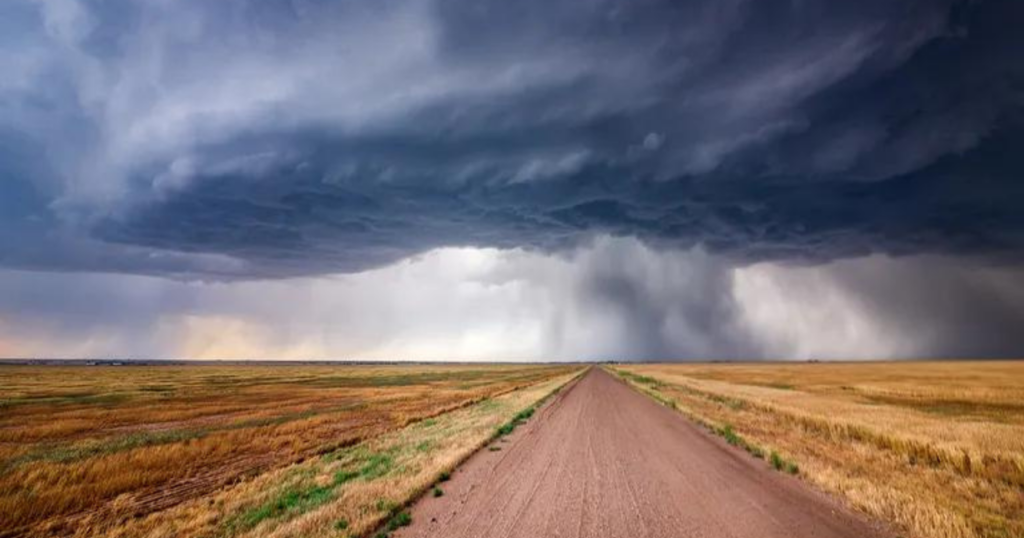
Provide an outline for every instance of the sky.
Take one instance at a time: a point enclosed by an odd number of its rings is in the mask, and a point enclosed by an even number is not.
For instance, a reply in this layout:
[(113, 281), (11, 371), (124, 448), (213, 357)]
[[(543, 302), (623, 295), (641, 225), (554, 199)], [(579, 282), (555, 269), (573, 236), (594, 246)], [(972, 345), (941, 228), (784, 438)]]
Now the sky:
[(862, 359), (1024, 357), (1024, 32), (1024, 3), (1013, 0), (521, 0), (7, 0), (0, 4), (0, 357), (36, 357), (528, 360)]

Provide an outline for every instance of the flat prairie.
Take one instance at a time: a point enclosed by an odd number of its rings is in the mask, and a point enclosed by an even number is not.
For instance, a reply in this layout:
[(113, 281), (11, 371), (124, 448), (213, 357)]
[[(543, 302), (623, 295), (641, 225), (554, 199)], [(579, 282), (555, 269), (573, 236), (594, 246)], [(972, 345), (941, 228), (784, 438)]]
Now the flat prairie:
[(885, 363), (657, 364), (615, 366), (611, 369), (643, 392), (674, 408), (784, 472), (793, 473), (845, 499), (855, 508), (889, 522), (909, 535), (921, 538), (1007, 538), (1024, 536), (1024, 361), (980, 362), (950, 361)]
[(0, 536), (87, 536), (292, 535), (326, 531), (333, 535), (360, 534), (380, 523), (492, 436), (496, 429), (561, 386), (582, 370), (579, 366), (448, 365), (368, 366), (310, 365), (203, 365), (190, 366), (0, 366)]

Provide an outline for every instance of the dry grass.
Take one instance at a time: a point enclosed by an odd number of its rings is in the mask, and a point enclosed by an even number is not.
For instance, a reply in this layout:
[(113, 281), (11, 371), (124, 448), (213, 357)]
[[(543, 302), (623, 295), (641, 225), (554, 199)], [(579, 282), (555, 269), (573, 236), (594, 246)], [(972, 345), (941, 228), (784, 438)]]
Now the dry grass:
[[(325, 454), (358, 466), (359, 454), (345, 452), (389, 435), (440, 420), (458, 411), (524, 397), (574, 372), (571, 368), (540, 366), (201, 366), (177, 367), (0, 367), (0, 535), (142, 535), (181, 535), (171, 529), (185, 520), (158, 518), (188, 505), (189, 522), (229, 517), (223, 506), (245, 506), (244, 499), (224, 494), (260, 480), (277, 480), (298, 462), (320, 459)], [(325, 489), (282, 493), (287, 514), (335, 499), (338, 484)], [(267, 524), (255, 525), (243, 518), (220, 532), (265, 534)], [(451, 447), (440, 444), (433, 448), (421, 445), (422, 453), (442, 454)], [(163, 525), (134, 526), (138, 521), (164, 521)]]
[(796, 461), (801, 475), (824, 489), (845, 497), (853, 506), (888, 521), (913, 536), (947, 538), (998, 538), (1024, 536), (1024, 362), (908, 362), (904, 363), (634, 365), (619, 368), (633, 384), (710, 427), (732, 432), (753, 450), (776, 451), (787, 461)]

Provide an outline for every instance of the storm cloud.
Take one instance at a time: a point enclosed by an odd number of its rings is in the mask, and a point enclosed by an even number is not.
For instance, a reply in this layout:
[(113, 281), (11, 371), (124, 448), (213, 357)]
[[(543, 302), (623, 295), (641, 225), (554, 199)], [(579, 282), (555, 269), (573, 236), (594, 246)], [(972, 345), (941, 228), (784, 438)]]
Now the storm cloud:
[(5, 180), (3, 263), (10, 267), (104, 270), (217, 278), (275, 277), (365, 270), (448, 245), (562, 250), (596, 234), (631, 236), (684, 248), (697, 245), (737, 260), (793, 259), (823, 261), (864, 254), (976, 254), (1016, 260), (1024, 245), (1020, 144), (1023, 36), (1006, 29), (1024, 15), (1019, 2), (870, 1), (866, 2), (472, 2), (84, 2), (68, 1), (6, 2), (3, 8), (0, 162)]
[[(311, 283), (361, 271), (380, 276), (402, 261), (451, 248), (518, 253), (499, 271), (514, 281), (545, 263), (572, 263), (558, 278), (529, 284), (565, 300), (524, 354), (649, 357), (802, 355), (833, 350), (813, 343), (814, 331), (759, 333), (779, 316), (795, 319), (815, 303), (803, 295), (810, 281), (820, 282), (836, 313), (872, 312), (871, 336), (900, 327), (913, 336), (873, 348), (854, 345), (851, 354), (1011, 354), (1024, 348), (1011, 334), (1020, 321), (1021, 256), (1024, 251), (1024, 63), (1023, 4), (1010, 0), (863, 0), (856, 2), (749, 0), (526, 0), (245, 1), (13, 0), (0, 5), (0, 262), (10, 283), (33, 271), (56, 271), (73, 283), (114, 274), (174, 279), (154, 287), (194, 291), (205, 285), (287, 287), (289, 278)], [(169, 300), (155, 316), (217, 312), (211, 301), (199, 297), (191, 307)], [(931, 281), (955, 290), (941, 303), (917, 283)], [(31, 311), (30, 300), (5, 299), (7, 318)], [(584, 320), (604, 335), (581, 340), (577, 327)], [(757, 308), (748, 299), (759, 293), (774, 297)], [(130, 319), (142, 305), (120, 308)]]

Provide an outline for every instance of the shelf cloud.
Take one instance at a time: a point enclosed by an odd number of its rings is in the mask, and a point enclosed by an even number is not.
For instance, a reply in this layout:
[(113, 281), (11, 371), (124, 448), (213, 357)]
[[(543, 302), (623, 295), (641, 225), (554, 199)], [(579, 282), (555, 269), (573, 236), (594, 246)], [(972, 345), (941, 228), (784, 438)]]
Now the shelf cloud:
[[(1024, 114), (1024, 38), (1012, 22), (1024, 22), (1024, 5), (1013, 1), (865, 0), (857, 2), (598, 0), (320, 2), (313, 0), (151, 1), (15, 0), (0, 5), (0, 289), (0, 352), (80, 353), (61, 344), (39, 347), (31, 337), (64, 332), (69, 343), (118, 334), (96, 350), (126, 348), (143, 355), (210, 354), (180, 347), (180, 333), (252, 331), (265, 343), (239, 354), (405, 353), (426, 356), (494, 354), (511, 357), (742, 358), (1010, 355), (1024, 351), (1019, 333), (1024, 243)], [(302, 299), (311, 287), (352, 309), (380, 309), (381, 327), (346, 329), (363, 322), (290, 324), (249, 295), (281, 299), (299, 320), (317, 310)], [(450, 317), (433, 320), (388, 280), (413, 269), (436, 290), (419, 297), (427, 304), (476, 285)], [(55, 290), (84, 302), (108, 301), (108, 312), (95, 317), (54, 310)], [(484, 276), (448, 272), (429, 260), (456, 260), (478, 256), (492, 265)], [(349, 289), (353, 282), (375, 283), (375, 295)], [(333, 327), (346, 341), (323, 337)]]

